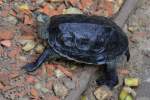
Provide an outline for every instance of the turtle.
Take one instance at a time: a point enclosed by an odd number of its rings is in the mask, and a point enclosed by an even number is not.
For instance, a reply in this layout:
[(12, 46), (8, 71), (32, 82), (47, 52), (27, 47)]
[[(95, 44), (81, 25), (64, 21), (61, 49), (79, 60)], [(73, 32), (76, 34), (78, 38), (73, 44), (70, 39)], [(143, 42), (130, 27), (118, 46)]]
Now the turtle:
[(40, 37), (48, 42), (47, 48), (42, 53), (35, 62), (27, 64), (23, 67), (28, 72), (32, 72), (39, 68), (44, 61), (48, 59), (64, 59), (70, 61), (74, 61), (78, 63), (81, 63), (91, 65), (102, 65), (106, 68), (104, 72), (106, 77), (104, 80), (99, 79), (95, 81), (100, 85), (106, 85), (111, 88), (112, 88), (118, 84), (118, 76), (116, 70), (116, 64), (118, 60), (118, 57), (125, 55), (127, 62), (130, 58), (130, 54), (128, 44), (128, 38), (125, 32), (114, 22), (109, 18), (102, 16), (96, 16), (94, 15), (90, 16), (82, 14), (67, 14), (57, 15), (49, 17), (43, 14), (38, 14), (40, 15), (36, 16), (38, 21), (38, 33)]

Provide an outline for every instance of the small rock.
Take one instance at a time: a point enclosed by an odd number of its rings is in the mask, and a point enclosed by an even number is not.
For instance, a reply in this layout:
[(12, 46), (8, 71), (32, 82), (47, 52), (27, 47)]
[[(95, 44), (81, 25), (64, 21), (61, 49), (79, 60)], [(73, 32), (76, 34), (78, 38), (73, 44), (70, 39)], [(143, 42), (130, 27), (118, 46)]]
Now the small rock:
[(56, 71), (55, 69), (55, 74), (57, 78), (60, 78), (65, 76), (63, 72), (61, 72), (58, 68)]
[(36, 3), (41, 5), (44, 1), (45, 0), (36, 0)]
[(44, 93), (50, 92), (49, 91), (47, 88), (43, 87), (42, 86), (41, 91)]
[(64, 81), (65, 86), (69, 89), (74, 89), (75, 87), (75, 83), (68, 78), (65, 78)]
[(64, 10), (63, 13), (64, 14), (83, 14), (83, 12), (77, 8), (71, 7), (69, 8)]
[(107, 88), (109, 87), (104, 86), (100, 86), (102, 87), (97, 88), (94, 93), (94, 94), (98, 100), (105, 100), (110, 99), (111, 95), (112, 97), (112, 92)]
[(114, 7), (113, 12), (116, 13), (118, 12), (121, 7), (122, 3), (123, 5), (124, 0), (115, 0), (117, 1), (113, 0), (111, 1), (116, 3), (114, 3)]
[(45, 47), (41, 44), (39, 44), (35, 47), (35, 51), (40, 54), (43, 52)]
[(42, 84), (38, 83), (36, 83), (35, 86), (36, 89), (40, 90), (42, 88)]
[(56, 95), (57, 96), (64, 97), (68, 94), (68, 90), (63, 84), (59, 83), (55, 83), (54, 85), (53, 83), (53, 88)]
[(137, 27), (133, 26), (129, 26), (128, 29), (128, 31), (133, 33), (134, 32), (137, 30)]
[(25, 51), (29, 51), (33, 49), (35, 47), (36, 43), (33, 41), (28, 41), (25, 45), (25, 47), (24, 45), (22, 49)]
[(10, 23), (14, 25), (16, 25), (18, 21), (16, 17), (12, 16), (7, 16), (9, 17), (6, 17), (3, 19)]

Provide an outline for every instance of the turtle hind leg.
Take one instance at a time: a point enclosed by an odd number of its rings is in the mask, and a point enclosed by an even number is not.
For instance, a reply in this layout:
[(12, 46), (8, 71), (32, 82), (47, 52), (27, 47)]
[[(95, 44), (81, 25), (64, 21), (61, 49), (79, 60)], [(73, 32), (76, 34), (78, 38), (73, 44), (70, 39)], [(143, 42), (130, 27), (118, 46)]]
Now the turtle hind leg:
[(97, 79), (96, 81), (98, 85), (105, 85), (109, 87), (111, 89), (118, 84), (118, 76), (116, 70), (116, 61), (113, 61), (108, 63), (103, 67), (105, 67), (104, 71), (105, 77), (105, 79), (101, 80), (102, 79)]
[(38, 58), (35, 62), (28, 64), (27, 64), (22, 68), (26, 70), (24, 71), (31, 72), (32, 72), (39, 68), (41, 65), (47, 58), (51, 58), (51, 59), (55, 58), (57, 54), (52, 50), (54, 49), (49, 48), (45, 49), (45, 50)]

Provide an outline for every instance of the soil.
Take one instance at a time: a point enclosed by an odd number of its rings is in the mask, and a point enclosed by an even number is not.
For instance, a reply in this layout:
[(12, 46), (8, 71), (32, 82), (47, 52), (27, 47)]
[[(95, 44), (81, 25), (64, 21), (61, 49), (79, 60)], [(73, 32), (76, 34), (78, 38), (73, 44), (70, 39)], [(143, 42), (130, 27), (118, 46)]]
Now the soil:
[[(4, 17), (4, 13), (0, 18), (0, 30), (11, 30), (11, 33), (5, 32), (12, 35), (8, 35), (4, 36), (0, 36), (0, 41), (7, 40), (11, 41), (11, 46), (9, 46), (8, 42), (4, 45), (0, 44), (0, 100), (32, 100), (30, 99), (39, 100), (63, 100), (62, 97), (57, 96), (53, 89), (53, 83), (58, 82), (66, 86), (69, 92), (70, 93), (74, 93), (73, 89), (78, 87), (78, 84), (83, 83), (81, 86), (84, 85), (82, 90), (87, 97), (90, 96), (91, 100), (96, 100), (93, 94), (96, 87), (92, 81), (89, 85), (87, 84), (89, 80), (86, 82), (81, 80), (85, 78), (79, 79), (82, 77), (78, 78), (79, 75), (83, 76), (89, 73), (94, 73), (89, 71), (84, 71), (87, 69), (82, 65), (71, 63), (64, 63), (64, 61), (59, 61), (45, 62), (41, 68), (35, 72), (34, 72), (29, 75), (20, 71), (21, 67), (27, 63), (34, 61), (38, 56), (39, 54), (35, 53), (34, 49), (29, 52), (26, 52), (22, 50), (25, 41), (20, 41), (24, 39), (30, 40), (34, 40), (38, 43), (36, 45), (41, 43), (41, 40), (37, 39), (37, 35), (36, 34), (35, 25), (31, 25), (33, 28), (29, 27), (32, 22), (27, 20), (27, 25), (18, 24), (19, 22), (23, 23), (22, 15), (20, 14), (16, 15), (17, 19), (13, 17)], [(139, 87), (135, 88), (137, 93), (136, 100), (150, 100), (150, 90), (149, 92), (150, 86), (150, 46), (150, 4), (149, 0), (138, 0), (138, 3), (136, 7), (133, 12), (125, 23), (124, 30), (127, 34), (129, 38), (130, 46), (131, 59), (126, 65), (126, 67), (129, 71), (129, 77), (136, 77), (140, 78), (141, 82)], [(56, 64), (56, 63), (65, 66), (65, 68), (71, 70), (76, 77), (81, 82), (74, 81), (70, 81), (70, 78), (67, 77), (68, 74), (62, 75), (61, 73), (60, 76), (56, 77), (55, 73), (51, 73), (51, 70), (55, 70), (58, 68), (45, 67), (46, 65), (54, 67), (53, 63)], [(119, 91), (118, 89), (114, 89), (114, 95), (112, 99), (117, 100)], [(9, 9), (6, 7), (8, 0), (2, 0), (6, 2), (0, 6), (1, 10), (4, 6), (4, 8)], [(38, 7), (44, 0), (38, 0)], [(88, 79), (95, 80), (95, 77), (90, 78), (90, 75), (86, 77)], [(33, 6), (32, 11), (36, 10)], [(63, 81), (67, 80), (68, 84)], [(18, 30), (15, 33), (14, 30)], [(75, 83), (77, 86), (73, 86)], [(88, 85), (89, 88), (85, 87)], [(98, 75), (93, 75), (94, 77)], [(30, 0), (27, 0), (28, 3)], [(2, 9), (1, 11), (0, 13), (2, 13)], [(0, 35), (2, 35), (1, 31)], [(23, 35), (24, 37), (20, 37)], [(49, 72), (46, 70), (50, 70)], [(56, 4), (59, 5), (60, 3)], [(102, 12), (104, 11), (99, 11)]]

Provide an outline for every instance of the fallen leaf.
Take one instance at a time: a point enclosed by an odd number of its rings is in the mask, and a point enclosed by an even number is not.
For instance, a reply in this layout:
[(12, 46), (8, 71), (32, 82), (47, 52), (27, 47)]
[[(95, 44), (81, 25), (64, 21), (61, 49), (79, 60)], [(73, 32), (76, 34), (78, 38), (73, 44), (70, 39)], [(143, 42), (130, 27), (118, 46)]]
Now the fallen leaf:
[(49, 15), (50, 11), (49, 5), (47, 4), (45, 5), (44, 6), (44, 7), (40, 9), (39, 10), (39, 11), (45, 13), (43, 14)]
[(24, 24), (28, 25), (32, 25), (33, 23), (33, 21), (31, 17), (27, 15), (25, 15), (24, 18)]
[(10, 30), (4, 28), (0, 28), (0, 40), (9, 40), (13, 38), (14, 36), (14, 32)]
[(0, 81), (0, 90), (3, 90), (5, 87)]
[(45, 4), (43, 8), (39, 9), (38, 11), (43, 13), (49, 16), (52, 16), (61, 14), (62, 11), (59, 9), (59, 10), (52, 8), (50, 8), (48, 4)]
[(53, 72), (55, 68), (53, 64), (45, 64), (46, 70), (47, 73), (50, 78), (54, 73)]
[(11, 15), (15, 17), (17, 17), (17, 13), (13, 10), (12, 10), (8, 13)]
[(113, 3), (111, 1), (107, 1), (107, 0), (105, 2), (105, 9), (107, 10), (108, 14), (108, 16), (112, 16), (113, 14)]
[(27, 5), (29, 4), (22, 4), (18, 7), (21, 13), (30, 14), (32, 13), (30, 10), (29, 6)]
[(21, 52), (21, 48), (19, 47), (13, 47), (8, 53), (8, 57), (13, 58), (17, 57), (20, 53)]
[(38, 91), (36, 89), (32, 88), (30, 92), (31, 94), (34, 98), (38, 98), (39, 96)]
[(32, 84), (38, 81), (36, 78), (30, 75), (29, 74), (26, 78), (26, 81), (31, 84)]
[(4, 40), (0, 42), (1, 44), (2, 45), (9, 48), (10, 46), (11, 48), (11, 44), (12, 44), (10, 40)]
[(78, 0), (69, 0), (70, 3), (74, 6), (76, 6), (78, 4)]
[(93, 0), (81, 0), (81, 5), (82, 3), (83, 8), (86, 8), (92, 5), (93, 4)]
[(32, 34), (24, 34), (18, 38), (21, 40), (34, 40), (35, 38), (36, 37)]
[(130, 74), (129, 73), (129, 70), (121, 68), (122, 69), (119, 69), (117, 70), (119, 74), (126, 75)]

